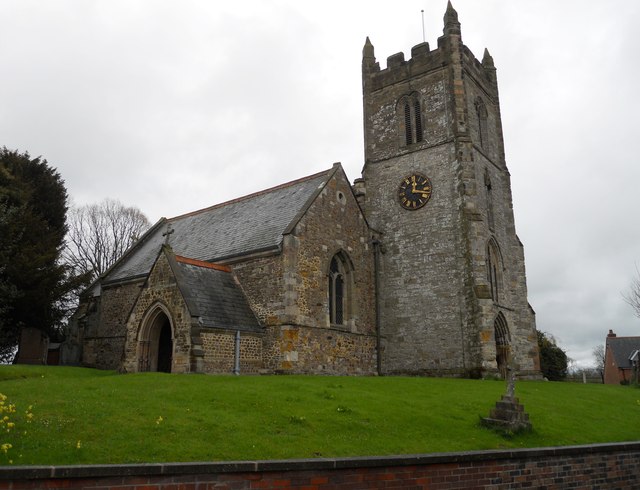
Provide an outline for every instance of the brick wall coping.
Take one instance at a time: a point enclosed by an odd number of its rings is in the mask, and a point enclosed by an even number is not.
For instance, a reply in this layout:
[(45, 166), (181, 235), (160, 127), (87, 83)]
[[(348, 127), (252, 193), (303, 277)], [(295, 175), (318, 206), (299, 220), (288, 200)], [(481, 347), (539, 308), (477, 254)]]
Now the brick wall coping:
[(137, 464), (44, 466), (0, 466), (0, 480), (30, 480), (64, 478), (91, 478), (121, 476), (170, 476), (196, 474), (201, 475), (223, 473), (253, 473), (275, 471), (301, 471), (364, 468), (410, 466), (485, 461), (518, 460), (533, 458), (549, 458), (572, 455), (585, 455), (640, 451), (640, 441), (629, 442), (505, 450), (493, 450), (407, 455), (336, 458), (211, 462), (161, 463)]

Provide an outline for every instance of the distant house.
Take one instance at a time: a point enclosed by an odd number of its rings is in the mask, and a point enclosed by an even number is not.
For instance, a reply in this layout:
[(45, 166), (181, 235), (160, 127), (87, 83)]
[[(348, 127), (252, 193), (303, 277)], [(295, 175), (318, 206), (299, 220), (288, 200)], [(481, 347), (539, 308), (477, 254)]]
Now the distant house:
[(608, 384), (614, 384), (627, 383), (637, 378), (640, 358), (640, 336), (628, 337), (619, 337), (610, 329), (606, 339), (605, 350), (604, 383)]

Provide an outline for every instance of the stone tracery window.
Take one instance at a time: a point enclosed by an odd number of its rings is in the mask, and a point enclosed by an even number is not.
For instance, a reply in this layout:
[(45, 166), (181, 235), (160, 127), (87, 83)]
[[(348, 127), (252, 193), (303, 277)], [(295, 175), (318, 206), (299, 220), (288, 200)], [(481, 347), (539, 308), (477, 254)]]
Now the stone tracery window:
[(329, 315), (330, 324), (341, 326), (347, 324), (350, 316), (350, 311), (352, 272), (349, 257), (342, 251), (334, 255), (330, 263), (328, 275)]

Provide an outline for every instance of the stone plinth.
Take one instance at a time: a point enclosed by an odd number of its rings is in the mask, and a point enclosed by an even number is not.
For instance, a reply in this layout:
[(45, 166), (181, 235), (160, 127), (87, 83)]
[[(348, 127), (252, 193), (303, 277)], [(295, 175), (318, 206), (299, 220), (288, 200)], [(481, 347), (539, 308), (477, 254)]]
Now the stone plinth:
[(528, 414), (524, 411), (524, 407), (519, 402), (518, 398), (507, 395), (503, 395), (500, 401), (496, 402), (495, 408), (490, 412), (490, 416), (482, 419), (482, 423), (487, 427), (501, 429), (507, 431), (515, 432), (531, 430), (531, 425)]

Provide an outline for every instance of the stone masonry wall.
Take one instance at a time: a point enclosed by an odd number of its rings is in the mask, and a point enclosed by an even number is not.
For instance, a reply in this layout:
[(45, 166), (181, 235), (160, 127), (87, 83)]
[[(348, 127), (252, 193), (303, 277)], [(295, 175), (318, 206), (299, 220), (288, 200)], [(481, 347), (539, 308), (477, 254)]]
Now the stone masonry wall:
[(83, 366), (104, 369), (118, 369), (122, 360), (126, 331), (126, 324), (127, 318), (140, 291), (142, 281), (119, 285), (103, 287), (99, 299), (91, 299), (96, 303), (87, 312), (86, 316), (80, 323), (84, 330), (82, 334), (84, 340), (82, 357), (81, 362)]
[[(277, 371), (313, 373), (350, 374), (370, 374), (375, 372), (375, 299), (373, 268), (373, 253), (369, 228), (341, 167), (337, 166), (328, 182), (289, 235), (285, 236), (283, 244), (283, 273), (285, 293), (285, 307), (279, 328), (270, 329), (265, 350), (268, 366)], [(346, 278), (345, 322), (340, 325), (330, 325), (328, 283), (330, 261), (339, 252), (347, 256), (351, 270)]]
[[(465, 252), (460, 210), (462, 206), (451, 123), (452, 119), (447, 70), (441, 67), (442, 54), (433, 51), (431, 58), (420, 61), (425, 73), (417, 72), (412, 79), (397, 80), (391, 85), (385, 81), (393, 76), (385, 70), (368, 75), (363, 73), (365, 80), (365, 126), (372, 135), (367, 145), (368, 160), (363, 171), (366, 187), (365, 207), (367, 218), (373, 228), (382, 232), (383, 253), (381, 264), (381, 323), (384, 337), (383, 366), (384, 373), (443, 374), (464, 374), (465, 367), (477, 364), (471, 358), (477, 333), (466, 329), (474, 321), (465, 304)], [(423, 141), (405, 146), (398, 143), (399, 122), (394, 106), (402, 96), (412, 91), (420, 94), (423, 105), (425, 126)], [(420, 173), (430, 178), (433, 188), (430, 200), (423, 208), (413, 211), (404, 210), (398, 202), (398, 188), (402, 179), (414, 173)]]
[[(370, 374), (375, 372), (375, 319), (373, 259), (368, 226), (356, 201), (342, 169), (338, 168), (332, 178), (289, 235), (284, 236), (281, 254), (234, 263), (233, 269), (252, 308), (267, 331), (262, 351), (265, 370), (273, 372), (351, 374), (356, 373)], [(333, 256), (340, 251), (347, 254), (353, 266), (348, 320), (342, 325), (329, 325), (328, 284), (329, 264)]]
[(286, 243), (290, 246), (285, 251), (285, 261), (289, 254), (289, 268), (286, 272), (291, 282), (286, 285), (289, 294), (287, 323), (323, 327), (329, 327), (328, 273), (331, 260), (336, 253), (341, 251), (347, 255), (353, 267), (351, 282), (350, 304), (347, 308), (349, 318), (342, 328), (351, 332), (371, 335), (375, 334), (373, 256), (369, 227), (352, 192), (350, 185), (340, 167), (330, 180), (297, 225)]
[[(388, 374), (477, 374), (497, 371), (495, 332), (495, 321), (499, 312), (505, 316), (511, 336), (511, 344), (522, 373), (535, 376), (538, 368), (534, 317), (528, 304), (523, 250), (515, 232), (509, 175), (505, 163), (497, 85), (493, 61), (487, 53), (481, 64), (462, 43), (456, 14), (447, 10), (444, 34), (438, 41), (438, 49), (430, 51), (427, 42), (414, 47), (411, 59), (405, 61), (402, 53), (390, 56), (383, 71), (375, 61), (372, 45), (366, 44), (363, 53), (363, 82), (365, 127), (364, 208), (371, 227), (381, 232), (383, 247), (380, 282), (381, 324), (384, 338), (383, 369)], [(399, 206), (398, 190), (401, 180), (415, 173), (420, 173), (430, 178), (433, 187), (430, 201), (420, 209), (408, 211)], [(408, 96), (420, 102), (423, 131), (421, 139), (407, 143), (404, 128), (405, 111), (398, 104)], [(499, 271), (501, 287), (498, 297), (492, 298), (487, 265), (487, 250), (490, 239), (498, 243), (503, 260)], [(493, 210), (494, 224), (489, 226), (489, 209)]]
[(265, 364), (271, 372), (282, 373), (341, 375), (370, 375), (376, 372), (376, 362), (375, 358), (376, 340), (374, 336), (347, 332), (335, 329), (298, 326), (283, 326), (279, 327), (267, 327), (266, 344), (271, 348), (264, 352)]
[[(490, 371), (496, 369), (496, 350), (494, 321), (499, 312), (504, 315), (511, 335), (511, 352), (522, 376), (535, 376), (539, 370), (537, 340), (534, 316), (528, 304), (523, 246), (516, 235), (510, 178), (504, 157), (500, 111), (494, 69), (490, 78), (486, 76), (481, 65), (469, 50), (464, 48), (466, 108), (469, 132), (473, 143), (472, 157), (464, 174), (466, 208), (470, 217), (469, 233), (475, 286), (488, 288), (487, 251), (489, 240), (493, 239), (498, 245), (502, 259), (500, 285), (497, 299), (478, 294), (479, 311), (478, 318), (482, 347), (482, 367)], [(476, 109), (476, 102), (481, 99), (487, 112), (485, 135), (480, 135), (480, 118)], [(490, 212), (494, 215), (491, 221), (489, 217)]]
[(191, 372), (191, 318), (166, 256), (162, 253), (158, 258), (150, 273), (147, 281), (139, 296), (127, 322), (127, 335), (123, 368), (128, 372), (138, 372), (138, 341), (139, 333), (150, 313), (163, 306), (168, 314), (172, 330), (173, 350), (171, 371), (180, 373)]
[(283, 323), (284, 309), (284, 283), (282, 263), (283, 259), (281, 253), (273, 256), (252, 259), (233, 264), (233, 270), (245, 294), (250, 306), (262, 325), (277, 325)]
[(86, 367), (110, 370), (115, 370), (119, 369), (121, 363), (124, 346), (124, 337), (116, 338), (95, 338), (85, 339), (83, 346), (82, 365)]
[[(235, 332), (229, 331), (219, 331), (212, 329), (202, 330), (200, 334), (204, 351), (204, 372), (208, 373), (225, 374), (230, 374), (234, 372), (235, 364)], [(245, 333), (243, 332), (240, 338), (240, 374), (257, 374), (261, 372), (263, 368), (263, 356), (262, 352), (263, 336)]]

